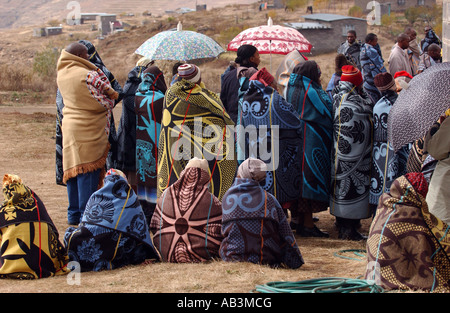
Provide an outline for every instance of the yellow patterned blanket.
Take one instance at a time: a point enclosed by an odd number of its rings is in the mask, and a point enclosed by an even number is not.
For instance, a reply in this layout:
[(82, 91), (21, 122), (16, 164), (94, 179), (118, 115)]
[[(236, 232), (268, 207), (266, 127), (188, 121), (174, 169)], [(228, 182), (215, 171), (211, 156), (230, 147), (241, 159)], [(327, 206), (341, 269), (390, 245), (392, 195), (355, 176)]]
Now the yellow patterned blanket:
[(233, 182), (237, 167), (236, 155), (234, 149), (234, 123), (225, 110), (218, 96), (214, 93), (205, 88), (203, 84), (198, 85), (182, 80), (171, 86), (166, 93), (164, 103), (158, 153), (158, 180), (157, 193), (158, 199), (164, 190), (180, 178), (180, 174), (190, 160), (194, 157), (208, 160), (209, 166), (209, 173), (211, 178), (210, 190), (220, 201)]

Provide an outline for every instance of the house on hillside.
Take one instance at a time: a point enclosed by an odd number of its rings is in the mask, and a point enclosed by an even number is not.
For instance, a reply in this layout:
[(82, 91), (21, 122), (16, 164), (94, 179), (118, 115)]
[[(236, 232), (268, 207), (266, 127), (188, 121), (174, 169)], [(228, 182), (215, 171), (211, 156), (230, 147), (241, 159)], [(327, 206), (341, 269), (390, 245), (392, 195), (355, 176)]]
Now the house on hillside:
[[(376, 0), (381, 6), (381, 14), (388, 14), (392, 11), (403, 11), (411, 7), (426, 6), (430, 7), (436, 4), (436, 0)], [(365, 14), (373, 10), (372, 6), (367, 7), (371, 0), (355, 0), (355, 5), (362, 9)]]
[(317, 54), (327, 53), (336, 51), (340, 44), (345, 41), (349, 30), (355, 30), (359, 39), (363, 39), (367, 33), (367, 23), (366, 19), (357, 18), (348, 16), (333, 14), (308, 14), (301, 17), (306, 21), (297, 23), (285, 23), (285, 26), (291, 27), (296, 29), (314, 46), (310, 53)]
[(62, 34), (62, 27), (60, 26), (58, 27), (50, 27), (34, 28), (33, 31), (33, 36), (36, 37), (41, 37), (57, 35)]

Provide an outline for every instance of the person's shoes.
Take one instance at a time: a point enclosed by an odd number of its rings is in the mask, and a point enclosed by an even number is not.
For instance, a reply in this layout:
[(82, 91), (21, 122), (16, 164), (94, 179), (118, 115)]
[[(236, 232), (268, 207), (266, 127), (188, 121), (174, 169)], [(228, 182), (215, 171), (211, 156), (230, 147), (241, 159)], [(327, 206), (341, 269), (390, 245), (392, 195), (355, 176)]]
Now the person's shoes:
[(367, 236), (365, 236), (358, 232), (356, 229), (348, 227), (340, 227), (339, 230), (338, 238), (341, 239), (346, 240), (357, 241), (366, 240), (367, 238)]
[(298, 226), (296, 230), (296, 232), (299, 236), (304, 237), (317, 237), (328, 238), (329, 236), (329, 234), (325, 232), (322, 231), (314, 225), (314, 227), (310, 228), (302, 226)]

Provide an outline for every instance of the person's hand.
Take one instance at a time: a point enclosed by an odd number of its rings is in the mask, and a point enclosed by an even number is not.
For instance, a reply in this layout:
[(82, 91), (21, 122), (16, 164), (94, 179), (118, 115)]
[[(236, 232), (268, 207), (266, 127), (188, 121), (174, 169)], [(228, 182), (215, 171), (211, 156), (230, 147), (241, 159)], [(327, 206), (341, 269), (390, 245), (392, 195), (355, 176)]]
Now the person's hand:
[(110, 95), (110, 99), (115, 100), (117, 100), (119, 97), (119, 93), (115, 91), (113, 91)]

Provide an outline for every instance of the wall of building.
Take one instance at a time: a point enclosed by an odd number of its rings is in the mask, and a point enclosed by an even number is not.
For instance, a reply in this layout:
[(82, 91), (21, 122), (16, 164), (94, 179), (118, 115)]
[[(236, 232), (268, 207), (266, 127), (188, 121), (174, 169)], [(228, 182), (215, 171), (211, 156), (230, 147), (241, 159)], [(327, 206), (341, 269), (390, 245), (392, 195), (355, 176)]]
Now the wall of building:
[(446, 62), (450, 62), (450, 0), (443, 0), (443, 32), (442, 36), (443, 46), (443, 61)]
[(363, 41), (367, 33), (367, 23), (365, 20), (349, 19), (343, 19), (326, 23), (319, 21), (320, 23), (325, 24), (331, 28), (329, 29), (301, 29), (299, 30), (310, 42), (313, 46), (311, 53), (314, 55), (333, 52), (336, 51), (340, 44), (346, 41), (347, 29), (354, 29), (356, 32), (359, 40)]
[[(390, 7), (391, 11), (398, 11), (405, 10), (410, 7), (414, 7), (420, 5), (418, 4), (423, 2), (424, 7), (425, 6), (432, 6), (436, 4), (436, 0), (406, 0), (402, 1), (396, 0), (375, 0), (379, 3), (382, 4), (386, 3), (390, 3)], [(355, 0), (355, 5), (360, 7), (361, 8), (362, 8), (365, 13), (372, 10), (371, 8), (367, 9), (367, 4), (373, 0)], [(386, 14), (385, 9), (386, 9), (383, 5), (383, 14)]]

